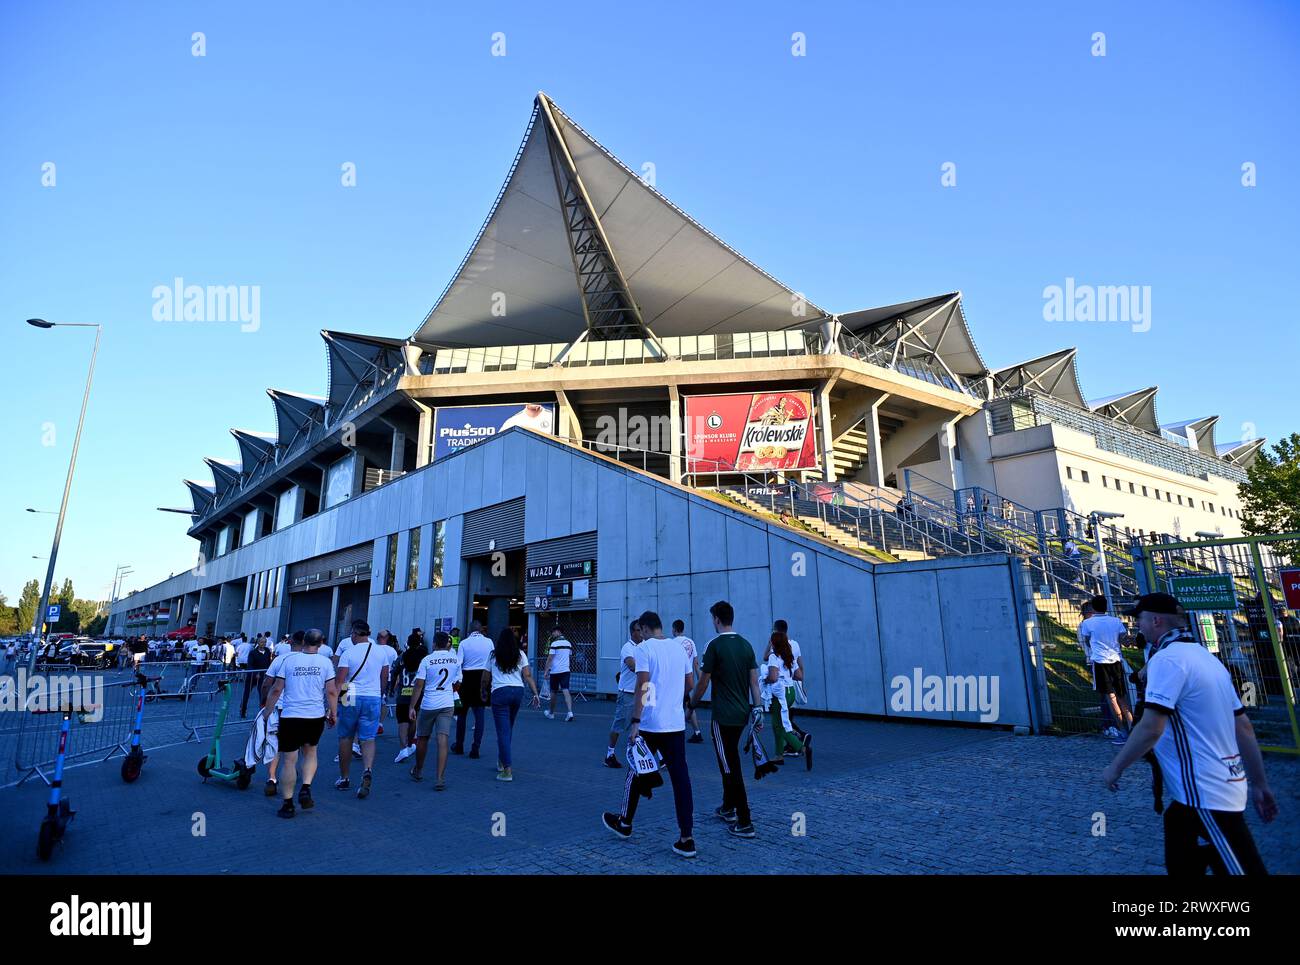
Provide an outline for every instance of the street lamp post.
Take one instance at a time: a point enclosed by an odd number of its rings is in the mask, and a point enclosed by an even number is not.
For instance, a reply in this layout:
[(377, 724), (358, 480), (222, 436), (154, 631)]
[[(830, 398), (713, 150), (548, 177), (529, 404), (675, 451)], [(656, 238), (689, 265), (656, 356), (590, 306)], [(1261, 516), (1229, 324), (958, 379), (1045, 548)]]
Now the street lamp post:
[[(36, 622), (32, 629), (33, 635), (40, 629), (39, 638), (44, 643), (45, 631), (45, 621), (65, 515), (75, 468), (79, 445), (91, 388), (102, 326), (91, 323), (55, 323), (40, 319), (27, 319), (28, 324), (38, 328), (47, 329), (58, 327), (90, 327), (96, 330), (95, 339), (76, 431), (49, 559), (44, 587), (36, 615)], [(38, 648), (33, 646), (29, 659), (28, 673), (34, 673)]]
[(1108, 612), (1114, 614), (1114, 608), (1111, 583), (1105, 553), (1104, 542), (1101, 531), (1100, 520), (1105, 519), (1121, 518), (1124, 514), (1104, 511), (1093, 511), (1089, 515), (1093, 529), (1098, 563)]

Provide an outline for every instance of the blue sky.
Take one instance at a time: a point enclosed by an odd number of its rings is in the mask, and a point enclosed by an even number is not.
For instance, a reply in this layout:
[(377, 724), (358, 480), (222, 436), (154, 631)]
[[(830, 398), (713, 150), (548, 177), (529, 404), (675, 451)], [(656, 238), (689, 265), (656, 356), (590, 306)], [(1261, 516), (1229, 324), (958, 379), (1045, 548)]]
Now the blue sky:
[[(0, 230), (0, 414), (11, 459), (0, 481), (0, 589), (14, 602), (24, 581), (43, 574), (54, 518), (23, 509), (57, 509), (91, 344), (85, 330), (38, 331), (21, 324), (30, 315), (106, 326), (56, 577), (71, 576), (81, 596), (104, 597), (116, 563), (134, 565), (126, 589), (142, 588), (193, 562), (186, 519), (154, 508), (189, 505), (182, 477), (207, 478), (201, 457), (238, 455), (227, 428), (274, 429), (267, 386), (323, 393), (327, 373), (321, 327), (405, 337), (417, 327), (469, 246), (506, 174), (539, 89), (634, 169), (653, 161), (659, 190), (765, 269), (832, 311), (846, 311), (960, 289), (983, 357), (993, 367), (1078, 344), (1083, 391), (1092, 398), (1157, 383), (1163, 421), (1220, 413), (1220, 440), (1250, 431), (1271, 437), (1300, 429), (1286, 408), (1299, 347), (1294, 305), (1300, 206), (1300, 7), (1292, 3), (902, 3), (606, 5), (595, 18), (534, 4), (316, 3), (9, 3), (0, 6)], [(262, 326), (154, 321), (152, 289), (179, 276), (191, 284), (260, 286)], [(1082, 284), (1151, 286), (1151, 326), (1043, 320), (1043, 289), (1070, 277)], [(356, 163), (357, 187), (340, 186), (342, 163)], [(956, 187), (940, 186), (943, 163), (956, 164)], [(191, 56), (193, 32), (206, 34), (206, 57)], [(806, 57), (791, 56), (793, 32), (806, 34)], [(505, 33), (506, 57), (491, 56), (492, 33)], [(1096, 31), (1106, 34), (1106, 57), (1090, 55)], [(1241, 185), (1243, 163), (1256, 165), (1257, 186)], [(55, 163), (55, 186), (42, 186), (44, 163)]]

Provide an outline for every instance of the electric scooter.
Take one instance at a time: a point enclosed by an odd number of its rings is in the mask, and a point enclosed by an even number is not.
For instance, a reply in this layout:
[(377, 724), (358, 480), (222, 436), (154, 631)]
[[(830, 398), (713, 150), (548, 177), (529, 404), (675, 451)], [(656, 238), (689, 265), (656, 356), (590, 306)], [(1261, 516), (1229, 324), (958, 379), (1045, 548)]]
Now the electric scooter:
[(136, 681), (138, 687), (137, 702), (130, 747), (121, 767), (121, 777), (127, 783), (132, 783), (139, 777), (147, 758), (141, 746), (141, 737), (143, 709), (152, 684), (155, 693), (160, 677), (150, 678), (137, 670)]
[(220, 680), (217, 685), (222, 694), (222, 704), (209, 752), (198, 762), (197, 769), (205, 783), (210, 776), (234, 784), (240, 791), (249, 788), (255, 768), (247, 766), (243, 760), (236, 759), (224, 767), (221, 761), (220, 740), (232, 696), (232, 689), (230, 680)]
[(62, 794), (62, 782), (67, 744), (71, 723), (72, 710), (70, 706), (63, 709), (59, 741), (54, 773), (50, 786), (50, 797), (47, 807), (47, 813), (42, 822), (38, 836), (37, 855), (42, 861), (50, 859), (55, 842), (62, 840), (68, 824), (76, 814), (70, 807), (70, 803)]

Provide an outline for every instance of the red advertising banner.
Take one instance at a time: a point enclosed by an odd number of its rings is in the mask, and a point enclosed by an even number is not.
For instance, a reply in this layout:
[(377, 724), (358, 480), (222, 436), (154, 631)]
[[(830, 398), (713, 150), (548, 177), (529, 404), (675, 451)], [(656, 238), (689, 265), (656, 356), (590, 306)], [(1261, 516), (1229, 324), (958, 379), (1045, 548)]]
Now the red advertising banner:
[(765, 393), (685, 397), (686, 451), (691, 472), (724, 472), (730, 469), (754, 472), (814, 469), (818, 466), (813, 423), (812, 394), (806, 391), (777, 391)]
[(1300, 569), (1282, 569), (1279, 573), (1287, 608), (1293, 610), (1300, 610)]

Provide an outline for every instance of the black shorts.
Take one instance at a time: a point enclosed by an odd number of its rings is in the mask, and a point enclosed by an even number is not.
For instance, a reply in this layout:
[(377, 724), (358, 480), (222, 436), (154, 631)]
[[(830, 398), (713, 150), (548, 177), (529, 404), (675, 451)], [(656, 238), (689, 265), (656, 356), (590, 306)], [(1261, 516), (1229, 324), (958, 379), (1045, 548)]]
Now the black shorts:
[(278, 748), (281, 753), (298, 751), (304, 746), (316, 746), (324, 731), (325, 718), (292, 718), (280, 717), (278, 734)]
[(551, 689), (555, 691), (569, 690), (570, 672), (567, 671), (562, 673), (551, 673), (549, 678)]
[(1128, 688), (1124, 673), (1122, 661), (1117, 661), (1110, 663), (1094, 663), (1093, 668), (1094, 683), (1096, 692), (1103, 694), (1110, 693), (1127, 696)]
[(1167, 873), (1172, 876), (1204, 875), (1208, 866), (1216, 875), (1262, 875), (1267, 873), (1244, 818), (1245, 813), (1193, 808), (1175, 801), (1168, 806), (1164, 815), (1165, 858)]
[(410, 723), (409, 713), (410, 711), (410, 696), (405, 697), (399, 696), (395, 706), (395, 713), (398, 723)]

